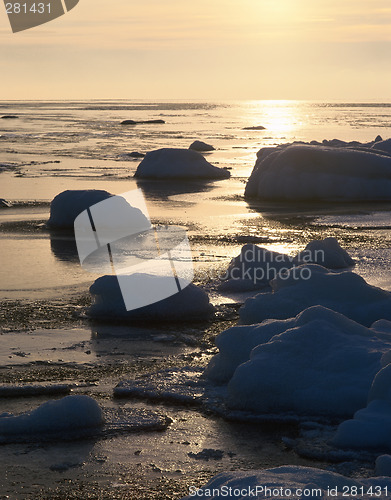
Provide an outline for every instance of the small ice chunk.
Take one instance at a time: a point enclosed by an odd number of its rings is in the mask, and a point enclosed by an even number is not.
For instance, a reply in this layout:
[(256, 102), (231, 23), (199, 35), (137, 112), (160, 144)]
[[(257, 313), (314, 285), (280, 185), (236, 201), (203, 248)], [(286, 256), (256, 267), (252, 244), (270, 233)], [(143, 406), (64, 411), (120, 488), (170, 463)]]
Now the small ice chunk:
[[(374, 377), (381, 367), (381, 356), (390, 349), (391, 343), (378, 338), (373, 331), (333, 311), (318, 306), (307, 309), (291, 323), (287, 322), (265, 323), (265, 327), (259, 326), (260, 333), (265, 330), (265, 342), (255, 347), (251, 352), (249, 361), (243, 363), (237, 367), (228, 385), (228, 402), (230, 407), (263, 414), (274, 413), (293, 412), (300, 415), (349, 416), (366, 404), (368, 392)], [(267, 342), (267, 334), (273, 324), (277, 334)], [(240, 342), (237, 336), (229, 347), (233, 359), (232, 353)], [(230, 358), (225, 354), (225, 361)]]
[(201, 153), (188, 149), (163, 148), (148, 153), (138, 166), (135, 177), (142, 178), (169, 179), (224, 179), (230, 177), (230, 173), (228, 170), (214, 166), (207, 161)]
[(368, 397), (368, 405), (355, 413), (354, 418), (343, 422), (338, 428), (336, 435), (333, 440), (333, 444), (342, 448), (367, 449), (384, 450), (391, 451), (391, 365), (387, 365), (378, 372), (373, 381)]
[(189, 149), (200, 152), (206, 152), (215, 150), (215, 148), (213, 146), (202, 141), (196, 140), (189, 146)]
[(389, 455), (381, 455), (376, 459), (375, 468), (375, 472), (377, 476), (386, 476), (390, 477), (391, 475), (391, 456)]
[(75, 220), (78, 215), (85, 210), (98, 203), (111, 197), (112, 195), (106, 191), (102, 190), (68, 190), (59, 194), (52, 200), (50, 208), (50, 217), (47, 225), (52, 228), (65, 229), (73, 229)]
[[(95, 318), (104, 318), (116, 320), (123, 320), (136, 321), (140, 320), (155, 321), (193, 321), (207, 319), (214, 311), (214, 307), (210, 304), (208, 294), (202, 289), (191, 283), (180, 291), (167, 298), (144, 307), (128, 311), (126, 310), (123, 297), (119, 285), (117, 276), (112, 276), (109, 275), (98, 278), (90, 288), (90, 292), (93, 297), (93, 304), (88, 310), (88, 316)], [(162, 287), (162, 281), (167, 280), (167, 286), (171, 284), (174, 278), (167, 276), (160, 277), (160, 287)], [(142, 283), (143, 274), (138, 274), (139, 280)], [(138, 294), (137, 289), (133, 293)]]
[(0, 198), (0, 208), (8, 208), (12, 207), (12, 203), (11, 203), (4, 199)]
[(227, 271), (222, 278), (222, 282), (219, 288), (225, 291), (242, 291), (258, 289), (267, 286), (272, 279), (274, 279), (281, 270), (287, 270), (293, 266), (293, 258), (287, 255), (280, 253), (271, 251), (253, 244), (247, 244), (242, 247), (240, 254), (231, 261)]
[(354, 260), (350, 257), (347, 251), (340, 246), (336, 238), (330, 237), (321, 240), (314, 240), (307, 244), (304, 250), (297, 255), (296, 261), (300, 263), (313, 263), (321, 265), (329, 269), (341, 269), (353, 266), (355, 264)]
[(93, 398), (82, 395), (76, 395), (72, 396), (68, 396), (59, 400), (49, 401), (43, 404), (34, 410), (18, 415), (0, 417), (0, 441), (5, 440), (7, 436), (55, 433), (62, 432), (69, 432), (78, 429), (97, 427), (103, 425), (103, 417), (101, 409), (97, 403)]

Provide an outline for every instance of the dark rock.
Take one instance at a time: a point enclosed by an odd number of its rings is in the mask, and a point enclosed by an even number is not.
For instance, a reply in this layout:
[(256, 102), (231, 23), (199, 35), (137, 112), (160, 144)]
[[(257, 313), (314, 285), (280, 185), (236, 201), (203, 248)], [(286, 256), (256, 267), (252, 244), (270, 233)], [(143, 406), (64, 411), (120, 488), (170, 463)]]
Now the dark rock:
[(0, 208), (8, 208), (12, 207), (12, 204), (4, 199), (0, 199)]
[(166, 121), (159, 119), (155, 119), (157, 120), (136, 121), (132, 120), (125, 120), (121, 122), (121, 125), (128, 125), (147, 124), (164, 124), (165, 122)]
[(375, 141), (375, 143), (383, 141), (383, 139), (379, 134), (375, 139), (374, 143)]
[(127, 156), (134, 158), (141, 158), (145, 157), (145, 154), (144, 153), (136, 152), (130, 152), (132, 153), (128, 153)]
[(265, 130), (267, 129), (263, 126), (259, 125), (260, 126), (255, 126), (245, 127), (241, 130)]
[(0, 118), (2, 119), (18, 119), (19, 117), (15, 115), (5, 115)]

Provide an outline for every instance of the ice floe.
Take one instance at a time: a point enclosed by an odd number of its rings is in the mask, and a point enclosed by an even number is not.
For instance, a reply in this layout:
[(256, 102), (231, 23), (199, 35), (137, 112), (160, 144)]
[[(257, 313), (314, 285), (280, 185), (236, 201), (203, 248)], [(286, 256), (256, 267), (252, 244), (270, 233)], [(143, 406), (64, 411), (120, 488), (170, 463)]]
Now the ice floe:
[(188, 149), (165, 148), (149, 152), (141, 162), (136, 171), (135, 177), (142, 178), (169, 179), (173, 179), (177, 178), (181, 179), (221, 179), (230, 177), (230, 173), (228, 170), (214, 166), (207, 161), (201, 153)]
[(354, 498), (358, 497), (366, 500), (372, 498), (388, 498), (391, 488), (391, 479), (387, 477), (361, 478), (349, 478), (336, 473), (321, 469), (290, 465), (271, 469), (243, 471), (223, 472), (214, 477), (203, 487), (192, 485), (189, 489), (189, 495), (182, 500), (189, 500), (193, 498), (206, 498), (217, 499), (222, 497), (239, 500), (247, 500), (248, 498), (281, 500), (291, 498), (302, 500), (308, 500), (334, 498), (341, 500), (345, 498)]
[(52, 228), (65, 229), (73, 229), (75, 219), (79, 214), (93, 205), (109, 198), (113, 195), (108, 192), (103, 190), (68, 190), (59, 194), (52, 200), (50, 208), (50, 217), (47, 225)]
[[(165, 299), (147, 306), (129, 311), (126, 310), (117, 276), (108, 275), (98, 278), (90, 288), (90, 292), (93, 298), (93, 304), (88, 310), (88, 316), (95, 318), (102, 318), (118, 320), (168, 321), (194, 321), (208, 319), (215, 309), (209, 301), (208, 294), (202, 289), (191, 283), (179, 292)], [(139, 274), (134, 275), (139, 278), (140, 286), (150, 278), (157, 278), (154, 276)], [(171, 285), (173, 278), (162, 276), (160, 279), (159, 286), (164, 289), (164, 281), (167, 280), (167, 286)], [(139, 290), (134, 290), (135, 294), (139, 293)]]
[(54, 395), (69, 394), (71, 391), (71, 386), (67, 384), (48, 384), (44, 385), (40, 384), (22, 385), (16, 385), (9, 384), (5, 385), (0, 385), (0, 398), (22, 397), (26, 397), (48, 395)]
[(327, 141), (327, 145), (294, 143), (273, 148), (264, 148), (259, 151), (255, 166), (246, 186), (245, 193), (246, 198), (257, 198), (265, 200), (284, 200), (288, 201), (303, 200), (391, 200), (391, 162), (390, 147), (388, 141), (374, 143), (349, 145), (340, 141)]
[(369, 449), (391, 451), (391, 365), (389, 364), (379, 371), (374, 378), (373, 383), (368, 396), (368, 405), (356, 412), (353, 419), (343, 422), (339, 427), (333, 442), (334, 445), (344, 448), (350, 448)]
[(266, 319), (285, 319), (294, 317), (303, 310), (314, 305), (320, 305), (339, 312), (352, 319), (367, 326), (381, 319), (391, 319), (391, 293), (382, 289), (370, 285), (360, 276), (350, 271), (334, 272), (315, 264), (309, 264), (292, 268), (284, 274), (280, 274), (270, 282), (273, 293), (260, 293), (254, 297), (248, 298), (240, 310), (240, 324), (252, 324), (261, 322)]

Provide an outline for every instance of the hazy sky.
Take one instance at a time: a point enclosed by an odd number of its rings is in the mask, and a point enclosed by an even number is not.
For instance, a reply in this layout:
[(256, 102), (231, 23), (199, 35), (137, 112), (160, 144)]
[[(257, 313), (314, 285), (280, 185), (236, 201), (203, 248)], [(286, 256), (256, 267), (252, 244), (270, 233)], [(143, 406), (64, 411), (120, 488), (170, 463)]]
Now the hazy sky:
[(0, 5), (1, 70), (0, 99), (132, 98), (257, 99), (342, 99), (351, 101), (377, 99), (391, 100), (391, 0), (80, 0), (79, 4), (67, 14), (48, 24), (20, 33), (12, 34), (4, 7)]

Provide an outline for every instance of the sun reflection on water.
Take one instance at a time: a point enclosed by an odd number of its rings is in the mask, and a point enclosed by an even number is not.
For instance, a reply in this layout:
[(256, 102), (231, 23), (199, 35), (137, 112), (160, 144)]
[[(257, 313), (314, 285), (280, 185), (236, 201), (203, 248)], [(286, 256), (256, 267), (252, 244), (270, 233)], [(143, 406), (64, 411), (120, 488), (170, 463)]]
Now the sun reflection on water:
[(266, 128), (265, 132), (270, 131), (273, 135), (280, 134), (291, 134), (302, 125), (305, 114), (305, 104), (300, 101), (276, 100), (270, 100), (268, 101), (248, 101), (246, 104), (247, 112), (243, 117), (243, 121), (256, 125), (261, 125)]

